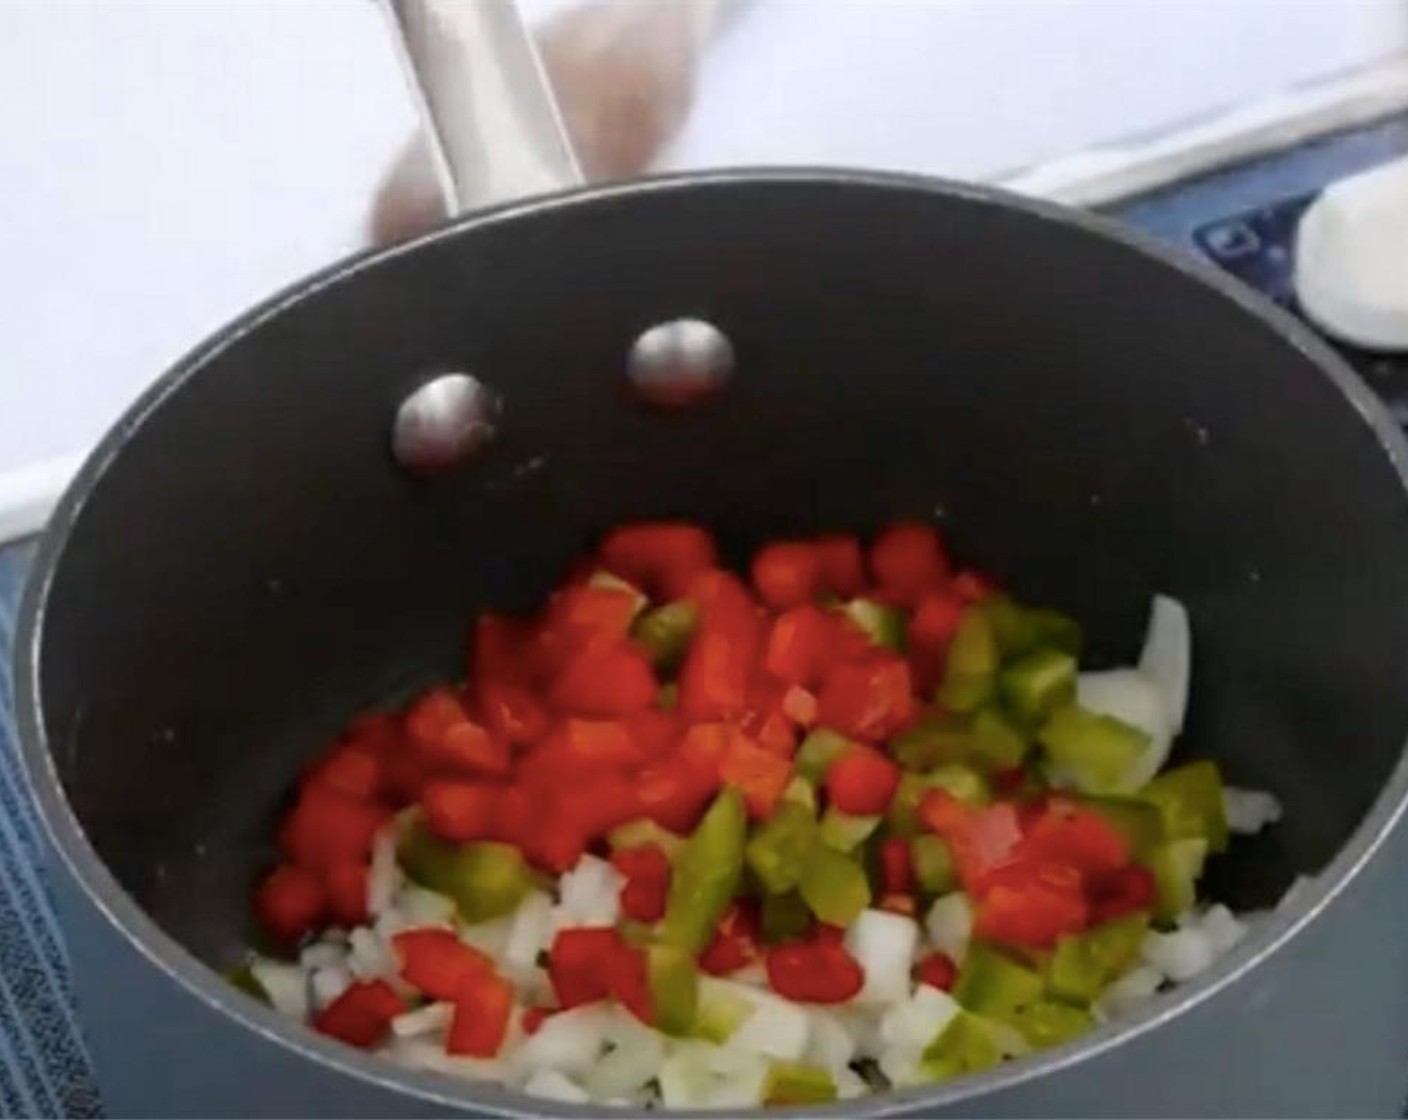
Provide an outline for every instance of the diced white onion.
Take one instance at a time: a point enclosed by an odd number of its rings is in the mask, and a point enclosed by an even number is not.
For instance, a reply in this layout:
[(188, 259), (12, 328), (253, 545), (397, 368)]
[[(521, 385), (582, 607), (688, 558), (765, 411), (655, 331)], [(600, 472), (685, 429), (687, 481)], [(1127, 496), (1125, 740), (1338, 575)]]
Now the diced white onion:
[(838, 1099), (843, 1100), (855, 1099), (868, 1093), (869, 1089), (863, 1078), (848, 1067), (833, 1071), (833, 1077), (837, 1092)]
[(559, 879), (559, 909), (568, 926), (613, 926), (620, 916), (619, 897), (626, 880), (610, 863), (595, 856), (584, 855), (573, 868)]
[(627, 1013), (617, 1009), (607, 1034), (611, 1048), (592, 1068), (582, 1081), (591, 1098), (601, 1101), (628, 1096), (637, 1092), (658, 1075), (666, 1056), (665, 1040), (659, 1033), (645, 1027)]
[(868, 1007), (852, 1002), (828, 1010), (846, 1031), (854, 1044), (857, 1056), (875, 1058), (882, 1052), (883, 1046), (880, 1037), (881, 1012), (878, 1008)]
[(830, 1071), (834, 1076), (847, 1068), (856, 1055), (856, 1042), (839, 1016), (830, 1010), (822, 1008), (810, 1008), (807, 1013), (810, 1020), (807, 1045), (803, 1057), (805, 1063)]
[(299, 1020), (305, 1019), (310, 1010), (308, 974), (304, 969), (296, 965), (256, 956), (250, 963), (250, 972), (266, 993), (273, 1008), (281, 1014)]
[(658, 1076), (662, 1102), (666, 1108), (681, 1109), (705, 1106), (712, 1091), (716, 1077), (709, 1064), (705, 1044), (680, 1044), (672, 1047), (661, 1066)]
[(548, 1069), (541, 1069), (534, 1072), (523, 1085), (524, 1091), (535, 1096), (567, 1103), (585, 1103), (591, 1100), (590, 1094), (577, 1083), (556, 1070)]
[(583, 1077), (600, 1059), (605, 1049), (612, 1016), (610, 1007), (604, 1004), (590, 1004), (564, 1011), (546, 1018), (536, 1032), (525, 1040), (515, 1056), (515, 1062), (528, 1073), (548, 1069), (573, 1077)]
[(1187, 611), (1178, 600), (1160, 594), (1153, 597), (1145, 641), (1138, 665), (1139, 671), (1151, 681), (1161, 697), (1170, 734), (1177, 736), (1183, 729), (1189, 693), (1192, 651), (1191, 629)]
[(805, 1008), (788, 1000), (745, 986), (719, 981), (750, 1002), (754, 1009), (728, 1040), (728, 1050), (751, 1052), (787, 1061), (799, 1061), (807, 1048), (810, 1029), (809, 1016)]
[(394, 824), (381, 830), (377, 835), (373, 844), (367, 883), (367, 900), (368, 912), (375, 918), (390, 907), (403, 877), (397, 861), (397, 832)]
[(453, 900), (444, 895), (413, 884), (407, 884), (396, 894), (395, 907), (410, 926), (452, 926), (456, 915), (456, 906)]
[(1199, 929), (1210, 944), (1215, 956), (1221, 956), (1228, 952), (1245, 937), (1249, 931), (1247, 925), (1230, 911), (1225, 905), (1213, 904), (1202, 917)]
[(1283, 808), (1278, 799), (1267, 791), (1246, 790), (1226, 785), (1223, 790), (1224, 815), (1230, 832), (1241, 834), (1255, 834), (1268, 825), (1275, 823), (1282, 818)]
[(716, 1056), (714, 1064), (715, 1076), (714, 1082), (703, 1104), (707, 1108), (740, 1110), (762, 1104), (769, 1070), (769, 1063), (757, 1054), (728, 1046), (715, 1048)]
[(309, 971), (319, 968), (343, 964), (347, 954), (346, 946), (321, 939), (306, 946), (299, 955), (299, 966)]
[(1101, 995), (1096, 1006), (1104, 1017), (1113, 1018), (1126, 1014), (1150, 1000), (1158, 991), (1164, 980), (1162, 972), (1145, 965), (1139, 965), (1109, 985)]
[(1145, 733), (1149, 738), (1149, 745), (1122, 784), (1131, 791), (1143, 786), (1159, 771), (1167, 760), (1173, 737), (1172, 728), (1163, 697), (1153, 681), (1140, 671), (1132, 668), (1119, 668), (1106, 671), (1079, 674), (1077, 686), (1077, 703), (1089, 712), (1112, 717)]
[(460, 941), (480, 951), (493, 958), (498, 959), (504, 951), (508, 942), (513, 917), (511, 914), (490, 921), (460, 925), (457, 930)]
[(349, 938), (350, 952), (347, 963), (353, 974), (361, 980), (371, 980), (399, 974), (399, 966), (391, 949), (376, 932), (366, 927), (360, 927), (351, 931)]
[(930, 985), (918, 985), (910, 998), (889, 1008), (880, 1021), (880, 1041), (886, 1051), (911, 1050), (921, 1053), (948, 1024), (959, 1011), (959, 1005), (946, 993)]
[(907, 997), (910, 990), (912, 965), (918, 943), (919, 929), (913, 918), (877, 909), (867, 909), (862, 912), (846, 931), (845, 946), (864, 971), (864, 985), (857, 998), (862, 1002), (872, 1004), (889, 1004)]
[(309, 981), (313, 1005), (319, 1009), (325, 1008), (341, 996), (352, 983), (353, 977), (349, 969), (340, 964), (322, 966), (312, 971)]
[(523, 973), (535, 968), (540, 952), (547, 948), (552, 934), (552, 900), (544, 891), (533, 891), (525, 898), (513, 915), (503, 952), (503, 963), (514, 973)]
[(973, 920), (973, 908), (968, 898), (963, 892), (953, 892), (937, 899), (932, 905), (926, 918), (926, 930), (930, 942), (934, 948), (946, 954), (957, 964), (962, 964), (971, 935)]
[(448, 1002), (435, 1002), (398, 1015), (391, 1020), (391, 1029), (394, 1035), (401, 1038), (412, 1038), (424, 1035), (441, 1033), (448, 1028), (453, 1018), (454, 1006)]
[(402, 1038), (394, 1037), (380, 1052), (400, 1064), (411, 1068), (441, 1073), (471, 1081), (503, 1082), (506, 1072), (503, 1062), (492, 1059), (480, 1059), (447, 1054), (440, 1040), (427, 1037)]
[(1174, 981), (1182, 981), (1190, 978), (1213, 963), (1216, 955), (1210, 941), (1199, 928), (1179, 928), (1167, 934), (1152, 931), (1146, 935), (1142, 948), (1142, 956), (1145, 962)]

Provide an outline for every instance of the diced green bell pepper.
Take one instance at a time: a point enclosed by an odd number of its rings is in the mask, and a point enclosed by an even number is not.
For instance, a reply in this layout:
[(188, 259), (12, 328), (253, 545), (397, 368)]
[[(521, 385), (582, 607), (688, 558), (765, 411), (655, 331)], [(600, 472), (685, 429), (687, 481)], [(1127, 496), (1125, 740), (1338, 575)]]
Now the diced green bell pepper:
[(1125, 839), (1135, 857), (1142, 861), (1165, 838), (1159, 812), (1147, 802), (1133, 798), (1108, 796), (1086, 796), (1081, 802), (1100, 816)]
[(973, 753), (973, 734), (970, 719), (954, 713), (928, 714), (912, 727), (895, 738), (888, 749), (898, 764), (908, 771), (923, 772), (942, 764), (966, 762)]
[(782, 800), (772, 815), (756, 829), (744, 848), (748, 867), (764, 890), (774, 894), (792, 890), (800, 883), (803, 871), (818, 841), (818, 826), (812, 812), (796, 802)]
[(661, 932), (662, 940), (668, 944), (678, 945), (697, 953), (711, 941), (719, 920), (737, 891), (743, 868), (747, 818), (742, 798), (736, 788), (728, 786), (718, 795), (676, 857)]
[(1169, 840), (1190, 839), (1206, 839), (1210, 851), (1214, 853), (1225, 851), (1228, 843), (1228, 827), (1225, 817), (1222, 780), (1216, 764), (1209, 760), (1199, 760), (1168, 770), (1156, 777), (1139, 793), (1139, 797), (1157, 807), (1162, 820), (1164, 834)]
[(932, 789), (944, 789), (957, 800), (974, 805), (987, 804), (991, 799), (991, 790), (985, 778), (975, 770), (963, 764), (948, 764), (935, 767), (926, 774), (906, 773), (902, 775), (887, 812), (890, 828), (896, 835), (911, 835), (918, 831), (917, 810), (925, 794)]
[(831, 765), (851, 744), (845, 736), (829, 728), (819, 728), (810, 732), (801, 743), (794, 758), (794, 772), (816, 785), (822, 783)]
[(826, 1103), (837, 1099), (837, 1089), (832, 1074), (826, 1070), (791, 1062), (773, 1061), (769, 1068), (762, 1095), (762, 1103), (770, 1106), (803, 1105)]
[(511, 913), (534, 885), (534, 874), (519, 849), (511, 844), (487, 841), (458, 845), (446, 843), (433, 835), (423, 824), (416, 824), (402, 839), (398, 855), (403, 870), (414, 881), (453, 900), (461, 919), (470, 925), (488, 921)]
[(759, 924), (760, 936), (765, 944), (773, 945), (804, 936), (812, 925), (812, 911), (797, 891), (763, 896), (759, 905)]
[(969, 1012), (1016, 1026), (1018, 1010), (1041, 999), (1044, 993), (1044, 982), (1040, 973), (1014, 960), (996, 948), (981, 942), (973, 942), (969, 947), (952, 992), (954, 998)]
[(656, 1026), (664, 1034), (683, 1035), (691, 1032), (698, 1018), (699, 972), (693, 953), (679, 946), (657, 943), (645, 949), (648, 980)]
[(1142, 913), (1123, 916), (1077, 934), (1064, 936), (1058, 940), (1047, 971), (1047, 985), (1051, 995), (1069, 1003), (1084, 1005), (1094, 1000), (1107, 985), (1122, 976), (1137, 961), (1149, 924), (1149, 915)]
[(794, 774), (783, 792), (781, 800), (799, 805), (806, 809), (814, 817), (818, 808), (816, 789), (808, 780), (800, 775)]
[(964, 614), (949, 646), (943, 680), (937, 692), (937, 700), (946, 709), (957, 712), (971, 712), (983, 705), (994, 693), (1000, 661), (998, 645), (986, 615), (979, 609), (969, 608)]
[(685, 843), (683, 837), (664, 828), (650, 818), (638, 818), (624, 823), (610, 830), (607, 836), (608, 846), (614, 851), (653, 845), (659, 847), (672, 862)]
[(1038, 728), (1056, 710), (1072, 703), (1076, 692), (1077, 662), (1068, 654), (1052, 648), (1030, 653), (1003, 669), (999, 678), (1001, 695), (1007, 709), (1018, 723), (1027, 728)]
[(1055, 1001), (1041, 1000), (1021, 1008), (1017, 1013), (1015, 1026), (1031, 1046), (1040, 1048), (1058, 1045), (1082, 1034), (1094, 1026), (1094, 1020), (1088, 1011)]
[(904, 646), (905, 621), (903, 612), (899, 608), (868, 599), (858, 598), (847, 602), (841, 609), (851, 622), (867, 635), (874, 644), (900, 652)]
[(870, 904), (871, 894), (868, 878), (861, 864), (857, 860), (821, 844), (813, 852), (804, 869), (799, 887), (802, 899), (820, 922), (843, 927), (848, 926)]
[(959, 1010), (923, 1051), (922, 1071), (927, 1078), (937, 1081), (984, 1070), (996, 1065), (1003, 1059), (1002, 1049), (991, 1026), (980, 1017), (965, 1010)]
[(1197, 882), (1202, 872), (1208, 851), (1208, 843), (1205, 839), (1188, 838), (1166, 842), (1156, 847), (1148, 856), (1148, 865), (1155, 878), (1157, 890), (1154, 917), (1161, 922), (1171, 921), (1192, 907), (1197, 900)]
[(1082, 642), (1081, 628), (1073, 618), (1055, 610), (1027, 607), (1017, 603), (1007, 596), (995, 595), (983, 601), (981, 607), (987, 615), (1004, 660), (1015, 660), (1040, 649), (1054, 649), (1076, 656), (1080, 653)]
[(973, 716), (970, 761), (988, 771), (1009, 770), (1022, 764), (1028, 748), (1028, 740), (1016, 726), (994, 707), (984, 707)]
[(753, 1006), (744, 996), (705, 977), (700, 977), (696, 1022), (692, 1032), (695, 1036), (717, 1044), (724, 1044), (753, 1012)]
[(1136, 774), (1138, 761), (1152, 746), (1146, 733), (1110, 716), (1092, 713), (1072, 704), (1056, 711), (1039, 733), (1038, 739), (1046, 751), (1049, 762), (1081, 792), (1092, 794), (1117, 794), (1127, 792), (1131, 775)]
[(932, 833), (921, 833), (909, 839), (912, 868), (916, 884), (923, 893), (936, 896), (948, 893), (957, 888), (957, 876), (952, 856), (946, 841)]
[(820, 836), (821, 842), (843, 853), (850, 853), (862, 845), (876, 830), (882, 819), (880, 815), (857, 815), (844, 813), (832, 806), (826, 809), (820, 821)]
[(657, 671), (668, 674), (678, 668), (692, 639), (698, 624), (698, 607), (690, 600), (677, 600), (647, 611), (637, 618), (632, 628), (631, 636), (648, 654)]
[(269, 1005), (270, 999), (267, 992), (253, 972), (250, 963), (247, 961), (224, 972), (224, 977), (231, 986), (261, 1002)]

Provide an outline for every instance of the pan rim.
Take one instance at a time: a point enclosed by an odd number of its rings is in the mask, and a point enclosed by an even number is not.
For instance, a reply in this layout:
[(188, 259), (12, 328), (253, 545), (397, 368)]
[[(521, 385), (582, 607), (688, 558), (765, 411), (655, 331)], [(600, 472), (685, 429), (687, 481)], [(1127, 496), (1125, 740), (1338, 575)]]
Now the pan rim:
[[(1408, 501), (1408, 442), (1381, 403), (1345, 361), (1298, 320), (1205, 262), (1177, 254), (1151, 237), (1098, 215), (994, 187), (914, 174), (842, 168), (743, 168), (664, 175), (537, 196), (463, 216), (404, 243), (354, 254), (284, 288), (203, 340), (159, 377), (106, 433), (68, 485), (41, 539), (21, 605), (14, 667), (22, 768), (49, 843), (89, 904), (146, 960), (189, 995), (289, 1051), (386, 1090), (451, 1109), (490, 1109), (502, 1115), (620, 1116), (621, 1110), (597, 1105), (562, 1105), (487, 1082), (462, 1082), (405, 1068), (326, 1039), (240, 994), (164, 930), (120, 885), (87, 837), (58, 779), (41, 710), (40, 670), (46, 610), (56, 571), (90, 495), (134, 431), (208, 364), (261, 325), (318, 292), (389, 260), (482, 227), (522, 220), (535, 213), (576, 209), (632, 197), (757, 186), (829, 187), (937, 195), (1019, 211), (1034, 219), (1066, 226), (1140, 254), (1231, 301), (1319, 369), (1374, 436)], [(1293, 903), (1278, 911), (1214, 966), (1127, 1018), (1104, 1024), (1073, 1042), (952, 1082), (914, 1088), (804, 1110), (811, 1116), (887, 1115), (972, 1101), (1053, 1074), (1145, 1034), (1211, 998), (1265, 962), (1319, 917), (1360, 876), (1408, 810), (1408, 727), (1403, 751), (1378, 796), (1344, 844)], [(711, 1111), (679, 1110), (676, 1115), (717, 1116)], [(772, 1109), (768, 1116), (797, 1112)]]

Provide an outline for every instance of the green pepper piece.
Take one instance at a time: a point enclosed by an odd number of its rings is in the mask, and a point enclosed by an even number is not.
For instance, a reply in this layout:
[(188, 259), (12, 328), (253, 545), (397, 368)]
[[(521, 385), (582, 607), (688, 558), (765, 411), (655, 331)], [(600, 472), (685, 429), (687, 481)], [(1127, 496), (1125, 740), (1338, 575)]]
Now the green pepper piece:
[(1047, 972), (1047, 986), (1052, 995), (1069, 1003), (1084, 1005), (1095, 999), (1108, 984), (1122, 976), (1137, 961), (1149, 924), (1149, 916), (1143, 912), (1120, 917), (1078, 934), (1063, 936), (1058, 941)]
[(250, 962), (247, 961), (224, 972), (224, 977), (231, 986), (259, 1001), (266, 1004), (271, 1002), (267, 992), (253, 972)]
[(791, 1062), (773, 1061), (769, 1068), (762, 1095), (764, 1104), (770, 1106), (802, 1105), (826, 1103), (837, 1099), (837, 1089), (832, 1074), (826, 1070)]
[(850, 745), (850, 741), (838, 732), (827, 728), (819, 728), (810, 732), (800, 745), (794, 758), (794, 772), (816, 785), (822, 783), (831, 765)]
[(695, 1036), (717, 1044), (724, 1044), (753, 1012), (753, 1003), (736, 991), (705, 976), (700, 976), (697, 1017), (692, 1032)]
[(1059, 1045), (1089, 1030), (1095, 1023), (1089, 1011), (1054, 1001), (1042, 1000), (1025, 1006), (1017, 1012), (1015, 1027), (1032, 1046), (1039, 1048)]
[(649, 603), (649, 599), (638, 587), (606, 570), (596, 570), (588, 579), (587, 583), (590, 587), (623, 592), (631, 597), (633, 605), (632, 618), (637, 618)]
[(1019, 1009), (1040, 999), (1044, 992), (1044, 983), (1040, 973), (1019, 963), (992, 946), (979, 942), (970, 945), (953, 990), (953, 996), (967, 1011), (1016, 1026), (1015, 1016)]
[(649, 845), (658, 846), (671, 861), (676, 858), (685, 842), (683, 837), (664, 828), (650, 818), (639, 818), (620, 824), (607, 833), (607, 844), (614, 852)]
[(1128, 791), (1130, 776), (1136, 773), (1140, 757), (1151, 748), (1150, 737), (1144, 732), (1110, 716), (1091, 713), (1071, 704), (1056, 711), (1039, 733), (1038, 739), (1045, 748), (1050, 763), (1082, 792), (1094, 794), (1116, 794)]
[(816, 789), (807, 779), (795, 773), (782, 793), (782, 801), (794, 803), (803, 807), (814, 817), (818, 808)]
[(856, 815), (844, 813), (832, 806), (824, 812), (820, 822), (820, 839), (822, 843), (843, 853), (850, 853), (862, 845), (877, 829), (882, 819), (880, 815)]
[(1216, 764), (1209, 760), (1200, 760), (1166, 771), (1155, 778), (1138, 794), (1141, 799), (1154, 805), (1160, 813), (1164, 834), (1169, 840), (1188, 839), (1206, 839), (1210, 851), (1215, 853), (1225, 851), (1228, 844), (1228, 827), (1225, 817), (1222, 780)]
[(930, 833), (921, 833), (909, 839), (911, 862), (916, 884), (923, 893), (936, 896), (946, 894), (957, 888), (957, 876), (951, 853), (947, 844), (941, 837)]
[(534, 875), (518, 847), (511, 844), (487, 841), (456, 845), (447, 843), (434, 836), (423, 824), (417, 824), (403, 837), (398, 854), (402, 868), (412, 880), (451, 899), (463, 921), (472, 924), (488, 921), (512, 912), (533, 887)]
[(699, 996), (699, 972), (693, 953), (678, 946), (656, 943), (645, 949), (647, 975), (657, 1029), (666, 1034), (683, 1035), (691, 1032), (697, 1020)]
[(677, 600), (647, 611), (636, 619), (631, 632), (632, 638), (646, 651), (657, 671), (668, 674), (677, 669), (692, 639), (698, 624), (698, 607), (690, 600)]
[(923, 1053), (922, 1072), (931, 1080), (944, 1080), (964, 1074), (978, 1072), (996, 1065), (1002, 1060), (1002, 1050), (992, 1027), (980, 1017), (965, 1010), (959, 1010), (928, 1045)]
[(976, 771), (962, 764), (950, 764), (936, 767), (927, 774), (903, 773), (887, 812), (890, 831), (899, 836), (910, 836), (919, 830), (917, 815), (919, 805), (928, 791), (938, 788), (944, 789), (957, 799), (969, 804), (986, 804), (992, 799), (988, 782)]
[(1155, 878), (1157, 890), (1157, 898), (1154, 915), (1161, 922), (1171, 921), (1193, 906), (1197, 897), (1197, 881), (1202, 872), (1209, 846), (1205, 839), (1188, 838), (1167, 842), (1155, 848), (1148, 857), (1148, 865)]
[(984, 600), (981, 607), (987, 615), (1004, 660), (1015, 660), (1040, 649), (1053, 649), (1079, 656), (1082, 644), (1081, 627), (1073, 618), (1055, 610), (1022, 606), (1005, 596), (997, 595)]
[(994, 693), (999, 665), (998, 646), (987, 617), (981, 610), (970, 608), (964, 614), (949, 646), (943, 679), (937, 694), (937, 701), (949, 711), (970, 712), (984, 704)]
[(745, 858), (749, 869), (766, 892), (775, 894), (793, 890), (800, 882), (804, 868), (818, 840), (818, 827), (812, 812), (796, 802), (783, 800), (779, 803), (772, 816), (757, 828), (745, 846)]
[(1088, 796), (1081, 799), (1081, 803), (1098, 814), (1125, 839), (1135, 857), (1142, 861), (1164, 838), (1163, 828), (1160, 815), (1156, 809), (1145, 801), (1123, 797), (1112, 797)]
[(798, 891), (763, 896), (759, 905), (759, 930), (764, 944), (775, 945), (804, 936), (812, 926), (812, 912)]
[(799, 888), (802, 898), (820, 922), (841, 927), (848, 926), (870, 903), (871, 893), (867, 875), (860, 862), (821, 844), (814, 850), (803, 871)]
[(711, 940), (720, 918), (737, 891), (743, 868), (746, 831), (746, 815), (742, 798), (737, 789), (729, 785), (721, 792), (706, 812), (675, 860), (661, 933), (664, 942), (700, 952)]
[(905, 625), (904, 614), (899, 608), (868, 599), (858, 598), (848, 602), (840, 609), (854, 625), (867, 635), (874, 644), (899, 652), (903, 650)]
[(1021, 765), (1027, 752), (1028, 740), (997, 708), (986, 707), (979, 710), (973, 718), (971, 760), (986, 770), (1009, 770)]
[(1000, 674), (1000, 688), (1005, 705), (1020, 725), (1031, 728), (1038, 727), (1056, 710), (1075, 701), (1077, 664), (1074, 658), (1064, 652), (1047, 649), (1031, 653), (1006, 667)]
[(909, 771), (926, 771), (937, 765), (967, 761), (973, 753), (973, 731), (967, 717), (951, 713), (927, 715), (914, 726), (895, 738), (890, 745), (890, 752), (899, 765)]

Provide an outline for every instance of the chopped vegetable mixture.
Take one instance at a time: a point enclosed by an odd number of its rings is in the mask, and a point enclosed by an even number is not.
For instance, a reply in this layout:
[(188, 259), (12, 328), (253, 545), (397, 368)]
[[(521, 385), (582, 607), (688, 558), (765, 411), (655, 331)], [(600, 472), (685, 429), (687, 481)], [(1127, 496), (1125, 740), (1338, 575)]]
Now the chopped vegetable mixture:
[(1228, 846), (1230, 825), (1252, 832), (1280, 815), (1274, 797), (1226, 789), (1210, 760), (1164, 768), (1186, 701), (1191, 646), (1183, 607), (1159, 596), (1138, 667), (1080, 673), (1081, 626), (1063, 613), (1019, 602), (977, 572), (953, 570), (940, 535), (929, 525), (897, 523), (868, 546), (847, 535), (771, 543), (754, 556), (747, 579), (721, 568), (710, 534), (689, 523), (646, 523), (617, 528), (532, 620), (484, 614), (473, 623), (466, 680), (425, 690), (402, 710), (361, 715), (304, 775), (277, 837), (283, 861), (258, 886), (253, 909), (270, 947), (232, 973), (234, 983), (329, 1036), (426, 1070), (502, 1081), (552, 1099), (677, 1107), (810, 1104), (960, 1076), (1071, 1038), (1207, 965), (1246, 931), (1224, 907), (1200, 905), (1197, 884), (1207, 860)]

